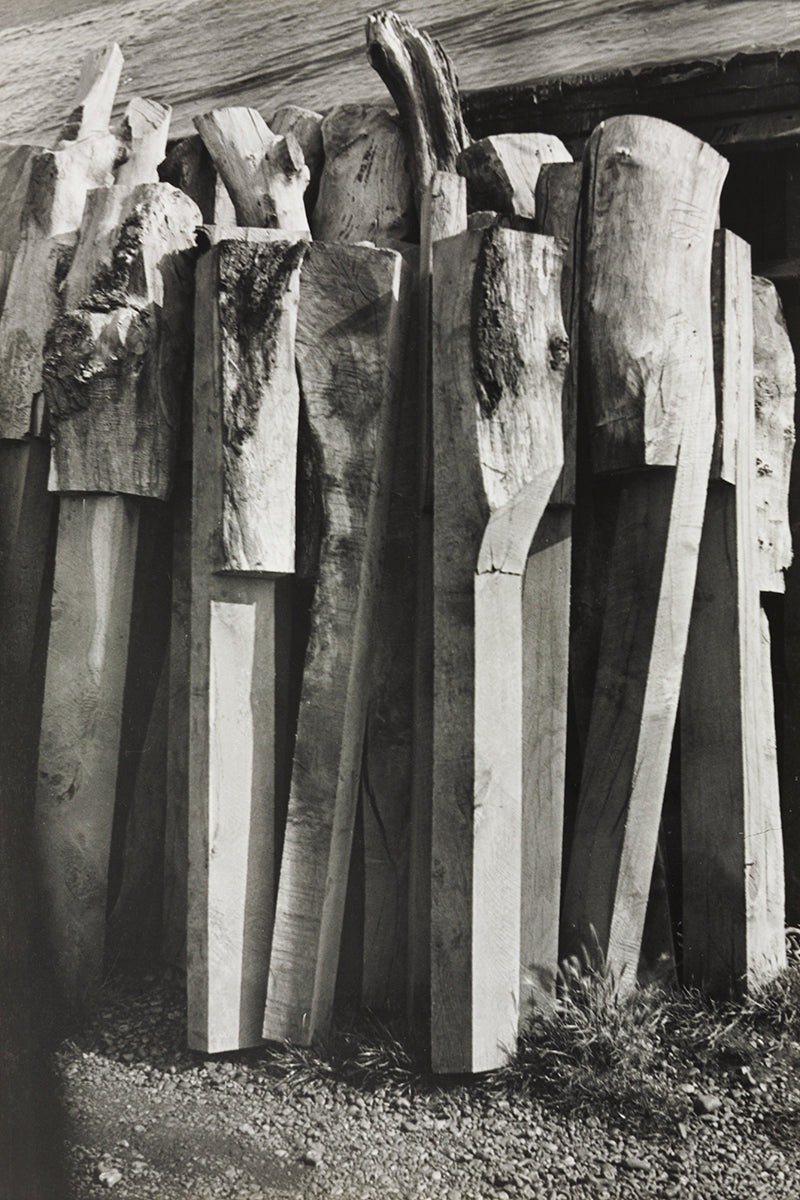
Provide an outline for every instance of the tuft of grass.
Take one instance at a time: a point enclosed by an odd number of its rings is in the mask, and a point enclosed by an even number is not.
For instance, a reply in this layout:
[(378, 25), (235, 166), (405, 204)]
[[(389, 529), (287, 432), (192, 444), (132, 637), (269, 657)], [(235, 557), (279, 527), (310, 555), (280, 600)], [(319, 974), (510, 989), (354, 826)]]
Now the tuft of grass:
[(786, 946), (787, 966), (778, 976), (753, 992), (745, 1002), (743, 1015), (745, 1020), (754, 1027), (768, 1030), (800, 1042), (800, 928), (790, 927), (786, 931)]
[(263, 1051), (267, 1067), (289, 1091), (312, 1087), (323, 1080), (347, 1083), (367, 1091), (389, 1088), (402, 1095), (418, 1090), (426, 1074), (420, 1053), (401, 1039), (394, 1026), (374, 1013), (367, 1011), (352, 1015), (350, 1019), (334, 1028), (329, 1037), (311, 1047), (303, 1047), (287, 1043)]

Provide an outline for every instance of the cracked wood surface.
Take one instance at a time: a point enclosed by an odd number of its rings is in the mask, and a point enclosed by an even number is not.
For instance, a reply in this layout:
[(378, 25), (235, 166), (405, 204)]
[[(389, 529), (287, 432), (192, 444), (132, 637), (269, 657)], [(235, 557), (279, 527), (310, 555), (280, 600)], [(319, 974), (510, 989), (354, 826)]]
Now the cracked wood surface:
[(433, 336), (435, 504), (434, 511), (434, 737), (431, 914), (431, 1029), (433, 1066), (438, 1072), (479, 1071), (499, 1066), (514, 1044), (519, 1020), (522, 786), (525, 739), (523, 665), (523, 579), (531, 543), (563, 462), (561, 400), (568, 355), (561, 306), (562, 251), (552, 238), (497, 228), (470, 232), (440, 242), (434, 247)]
[(309, 640), (307, 645), (284, 846), (281, 863), (263, 1031), (266, 1038), (307, 1043), (327, 1032), (331, 1017), (362, 756), (375, 616), (381, 580), (380, 563), (389, 507), (392, 458), (398, 420), (400, 369), (407, 298), (400, 255), (365, 247), (311, 244), (302, 270), (297, 335), (297, 357), (303, 408), (313, 449), (314, 486), (322, 507), (322, 526)]

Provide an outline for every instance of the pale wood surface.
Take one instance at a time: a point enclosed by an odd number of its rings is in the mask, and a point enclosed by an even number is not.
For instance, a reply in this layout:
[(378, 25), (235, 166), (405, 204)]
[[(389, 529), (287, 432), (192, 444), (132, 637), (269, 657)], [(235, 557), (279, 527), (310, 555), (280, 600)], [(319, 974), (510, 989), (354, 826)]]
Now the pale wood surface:
[[(238, 378), (237, 303), (228, 303), (240, 282), (236, 272), (225, 269), (239, 260), (236, 242), (217, 244), (198, 264), (195, 302), (194, 455), (192, 510), (191, 635), (189, 761), (187, 978), (190, 1046), (214, 1052), (260, 1043), (274, 904), (274, 828), (276, 795), (282, 785), (276, 753), (276, 714), (287, 702), (288, 675), (282, 667), (279, 648), (286, 640), (287, 594), (279, 581), (221, 573), (220, 525), (225, 487), (225, 402)], [(293, 471), (297, 434), (296, 425), (276, 424), (274, 437), (289, 436), (290, 445), (283, 451)], [(245, 264), (261, 251), (264, 245), (244, 245)], [(180, 697), (181, 645), (177, 645), (175, 686)], [(293, 570), (293, 555), (286, 561), (286, 535), (281, 531), (285, 569)], [(179, 637), (184, 614), (177, 612), (174, 628)], [(176, 849), (180, 849), (184, 826), (176, 826)], [(183, 820), (178, 796), (177, 821)]]
[(436, 1071), (477, 1071), (496, 1068), (513, 1049), (519, 1014), (523, 732), (523, 579), (531, 543), (563, 462), (561, 398), (567, 363), (567, 345), (561, 309), (562, 252), (553, 239), (501, 229), (473, 231), (439, 242), (434, 249), (433, 363), (434, 377), (434, 734), (431, 921), (431, 1060)]
[(196, 115), (194, 122), (232, 199), (239, 224), (245, 226), (276, 228), (300, 233), (309, 230), (303, 197), (310, 177), (299, 143), (291, 133), (281, 137), (273, 133), (256, 109), (231, 107)]
[(560, 140), (550, 135), (530, 133), (497, 135), (476, 141), (459, 154), (456, 165), (458, 172), (468, 179), (468, 204), (470, 211), (485, 209), (532, 219), (536, 216), (536, 189), (540, 166), (544, 163), (561, 162), (572, 162), (572, 156)]
[(122, 124), (121, 138), (127, 151), (126, 161), (120, 164), (115, 171), (115, 182), (123, 187), (158, 180), (158, 168), (165, 156), (171, 116), (171, 106), (136, 96), (127, 106)]
[(397, 118), (379, 106), (344, 105), (331, 109), (322, 122), (324, 161), (311, 227), (314, 238), (327, 241), (387, 240), (416, 241), (418, 226), (410, 175), (406, 140)]
[(772, 282), (756, 277), (753, 281), (755, 427), (754, 446), (756, 469), (754, 496), (757, 512), (757, 532), (760, 591), (783, 592), (785, 588), (783, 571), (792, 561), (792, 541), (788, 509), (789, 483), (794, 445), (794, 413), (796, 382), (795, 362), (779, 296)]
[[(256, 105), (266, 113), (289, 101), (322, 111), (337, 103), (380, 99), (385, 90), (364, 64), (364, 10), (355, 10), (349, 0), (325, 0), (324, 5), (297, 0), (278, 0), (267, 8), (258, 0), (229, 0), (222, 12), (215, 0), (183, 0), (166, 7), (158, 0), (144, 0), (133, 9), (117, 0), (99, 6), (87, 0), (75, 0), (65, 12), (52, 0), (23, 19), (18, 0), (4, 7), (4, 31), (0, 44), (0, 132), (13, 138), (49, 137), (57, 131), (70, 107), (75, 65), (86, 49), (117, 38), (127, 56), (121, 108), (133, 93), (152, 95), (173, 105), (175, 133), (191, 133), (191, 116), (219, 103)], [(723, 0), (711, 7), (703, 0), (661, 5), (623, 0), (563, 0), (556, 15), (549, 4), (512, 0), (501, 7), (465, 7), (450, 0), (417, 0), (403, 5), (403, 15), (442, 41), (455, 63), (462, 87), (473, 89), (649, 63), (724, 56), (748, 48), (798, 48), (800, 39), (795, 0)]]
[(100, 983), (105, 932), (107, 873), (113, 815), (123, 689), (125, 679), (138, 517), (135, 501), (117, 497), (61, 497), (54, 586), (39, 756), (36, 808), (37, 844), (42, 863), (42, 893), (58, 978), (68, 998), (79, 1003)]
[[(728, 165), (712, 148), (670, 123), (640, 116), (611, 118), (596, 129), (586, 148), (588, 204), (584, 231), (581, 317), (594, 420), (593, 458), (597, 471), (675, 464), (686, 397), (695, 390), (710, 318), (707, 310), (714, 216)], [(624, 287), (619, 286), (619, 260), (625, 246)]]
[(186, 381), (191, 332), (192, 281), (190, 263), (182, 252), (192, 250), (201, 212), (189, 197), (166, 183), (145, 183), (131, 189), (123, 185), (92, 191), (75, 256), (64, 287), (68, 309), (55, 320), (46, 337), (43, 382), (52, 428), (53, 456), (50, 487), (57, 491), (125, 493), (165, 499), (171, 488), (177, 452), (181, 400)]
[(783, 868), (768, 631), (765, 650), (759, 603), (760, 554), (756, 506), (754, 372), (754, 309), (758, 292), (751, 282), (749, 246), (726, 232), (719, 250), (723, 258), (719, 314), (724, 326), (722, 371), (723, 409), (736, 407), (735, 486), (722, 481), (711, 484), (708, 495), (681, 699), (681, 757), (683, 881), (683, 953), (685, 978), (693, 985), (722, 998), (767, 980), (784, 961)]
[(397, 425), (405, 299), (400, 255), (389, 251), (311, 243), (302, 271), (297, 336), (298, 365), (303, 403), (315, 449), (314, 471), (324, 511), (323, 532), (305, 663), (264, 1018), (264, 1037), (306, 1042), (326, 1033), (331, 1017), (361, 763), (375, 613), (380, 587), (380, 559), (388, 514), (393, 446)]
[(417, 318), (418, 341), (417, 346), (417, 539), (414, 660), (412, 811), (409, 880), (409, 917), (408, 1010), (410, 1023), (427, 1020), (431, 971), (431, 811), (433, 768), (433, 504), (431, 315), (433, 247), (438, 240), (463, 231), (467, 224), (466, 183), (458, 174), (436, 171), (423, 195), (420, 216), (420, 243)]
[[(725, 165), (675, 126), (639, 117), (606, 121), (586, 149), (594, 174), (609, 172), (603, 184), (587, 192), (589, 245), (584, 247), (584, 307), (595, 430), (607, 439), (596, 445), (600, 467), (643, 465), (654, 457), (643, 440), (649, 394), (643, 386), (635, 405), (632, 381), (646, 382), (658, 363), (664, 365), (664, 381), (649, 393), (673, 414), (671, 425), (652, 424), (658, 461), (678, 453), (676, 471), (641, 472), (624, 491), (620, 503), (592, 709), (564, 901), (563, 936), (569, 950), (598, 941), (621, 987), (631, 988), (635, 981), (681, 680), (715, 428), (710, 286), (713, 231)], [(652, 253), (645, 264), (634, 254), (606, 259), (610, 269), (599, 273), (600, 262), (622, 238), (630, 245), (626, 218), (633, 217)], [(667, 290), (663, 259), (681, 261), (686, 278)], [(642, 297), (643, 311), (626, 304), (625, 324), (612, 327), (622, 295)], [(695, 164), (693, 177), (671, 167), (678, 148)], [(688, 224), (679, 200), (682, 192), (697, 196)], [(653, 313), (663, 305), (670, 315), (656, 331)], [(692, 326), (690, 359), (682, 339), (687, 320)], [(605, 231), (603, 246), (591, 243), (601, 226)], [(597, 428), (604, 414), (621, 420)], [(697, 280), (697, 289), (689, 297), (686, 279)], [(664, 227), (673, 232), (662, 241)]]

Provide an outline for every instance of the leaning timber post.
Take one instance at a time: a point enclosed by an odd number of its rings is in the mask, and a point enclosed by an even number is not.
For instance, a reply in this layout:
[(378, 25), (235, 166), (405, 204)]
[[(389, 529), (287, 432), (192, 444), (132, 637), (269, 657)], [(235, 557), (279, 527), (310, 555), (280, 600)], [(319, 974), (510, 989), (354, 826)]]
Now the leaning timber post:
[(419, 373), (417, 546), (414, 657), (414, 699), (411, 840), (409, 870), (407, 1008), (410, 1025), (416, 1029), (429, 1012), (431, 973), (431, 802), (433, 783), (433, 493), (430, 314), (433, 243), (461, 231), (467, 228), (466, 183), (455, 173), (458, 156), (472, 141), (462, 118), (457, 80), (453, 66), (440, 44), (391, 12), (375, 12), (366, 21), (367, 55), (395, 102), (406, 135), (420, 227), (420, 257), (418, 291)]
[(562, 939), (567, 951), (599, 948), (621, 989), (634, 987), (681, 681), (715, 429), (710, 284), (713, 232), (726, 164), (711, 148), (677, 127), (649, 117), (615, 117), (596, 128), (584, 152), (587, 180), (582, 272), (581, 357), (591, 390), (595, 471), (635, 471), (620, 500), (599, 661), (562, 917)]
[[(346, 942), (342, 947), (339, 987), (346, 988), (349, 976), (360, 974), (361, 1003), (375, 1011), (404, 1009), (406, 996), (408, 870), (411, 811), (414, 608), (417, 576), (412, 568), (416, 555), (416, 399), (418, 387), (417, 312), (409, 317), (382, 582), (376, 617), (376, 631), (360, 786), (363, 867), (357, 852), (350, 863), (354, 894), (360, 903), (363, 877), (363, 922), (359, 949), (360, 971), (351, 969)], [(325, 163), (311, 223), (313, 235), (325, 241), (354, 242), (368, 240), (403, 253), (411, 291), (418, 277), (417, 217), (406, 142), (396, 117), (377, 105), (346, 104), (332, 109), (320, 123)]]
[[(36, 824), (45, 896), (56, 958), (67, 999), (80, 1005), (99, 984), (103, 960), (109, 855), (116, 789), (120, 732), (138, 531), (139, 496), (166, 500), (172, 487), (181, 396), (189, 344), (187, 313), (191, 295), (191, 273), (185, 261), (201, 214), (188, 198), (166, 183), (130, 183), (93, 190), (83, 221), (78, 246), (62, 287), (67, 307), (48, 330), (42, 369), (53, 447), (49, 488), (60, 493), (59, 525), (38, 770)], [(140, 174), (153, 174), (144, 164)]]
[[(714, 273), (717, 336), (718, 446), (707, 503), (681, 699), (681, 748), (684, 976), (687, 982), (721, 999), (752, 988), (770, 979), (785, 962), (783, 865), (768, 630), (759, 603), (759, 590), (771, 590), (785, 560), (787, 469), (786, 426), (791, 425), (793, 360), (774, 288), (764, 280), (751, 280), (749, 246), (725, 230), (716, 239)], [(757, 451), (756, 425), (763, 427)]]
[[(552, 1004), (555, 992), (558, 946), (564, 801), (565, 793), (572, 513), (575, 497), (577, 354), (571, 356), (562, 399), (564, 466), (534, 535), (523, 585), (525, 755), (523, 784), (520, 1017), (523, 1022), (531, 1003)], [(562, 281), (562, 313), (572, 344), (577, 347), (578, 292), (577, 249), (582, 170), (559, 140), (547, 134), (504, 134), (476, 141), (459, 154), (458, 170), (467, 180), (469, 207), (503, 223), (517, 218), (540, 232), (560, 239), (566, 253)]]
[(199, 262), (196, 285), (192, 527), (187, 988), (190, 1047), (213, 1052), (260, 1044), (275, 897), (275, 801), (283, 787), (279, 732), (287, 701), (288, 607), (287, 580), (295, 571), (295, 499), (299, 398), (294, 359), (300, 268), (308, 239), (278, 231), (259, 231), (268, 236), (258, 242), (232, 238), (216, 244)]
[[(311, 243), (302, 268), (297, 336), (297, 361), (303, 413), (312, 459), (305, 484), (318, 519), (319, 542), (302, 551), (316, 582), (305, 661), (284, 844), (281, 861), (263, 1029), (264, 1038), (308, 1043), (327, 1034), (331, 1021), (349, 865), (362, 764), (377, 607), (381, 586), (381, 559), (386, 532), (397, 427), (408, 292), (403, 259), (397, 252), (368, 247)], [(303, 536), (311, 538), (310, 521)]]
[(520, 991), (521, 848), (526, 725), (523, 635), (524, 575), (531, 544), (563, 464), (562, 399), (569, 352), (561, 305), (562, 247), (549, 237), (496, 228), (465, 233), (438, 243), (434, 251), (433, 305), (434, 609), (434, 743), (433, 750), (431, 1025), (433, 1069), (439, 1072), (483, 1071), (499, 1066), (514, 1049), (518, 1026)]

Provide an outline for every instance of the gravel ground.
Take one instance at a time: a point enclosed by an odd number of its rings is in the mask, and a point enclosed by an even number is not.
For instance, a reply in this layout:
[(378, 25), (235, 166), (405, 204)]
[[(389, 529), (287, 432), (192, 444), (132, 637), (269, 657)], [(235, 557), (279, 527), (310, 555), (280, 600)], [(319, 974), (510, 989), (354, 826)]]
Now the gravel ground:
[(110, 1192), (119, 1200), (229, 1197), (238, 1200), (333, 1197), (349, 1200), (533, 1200), (693, 1197), (724, 1200), (795, 1200), (800, 1194), (800, 1079), (793, 1063), (800, 1055), (796, 1044), (765, 1045), (763, 1060), (754, 1067), (734, 1066), (707, 1077), (691, 1066), (674, 1081), (682, 1102), (683, 1119), (657, 1121), (650, 1133), (620, 1111), (587, 1116), (560, 1112), (552, 1103), (464, 1081), (407, 1089), (395, 1083), (363, 1088), (318, 1071), (290, 1087), (277, 1076), (264, 1050), (209, 1058), (185, 1050), (182, 996), (174, 982), (150, 978), (137, 985), (118, 981), (107, 988), (89, 1024), (60, 1045), (55, 1058), (64, 1087), (72, 1200), (93, 1200)]

